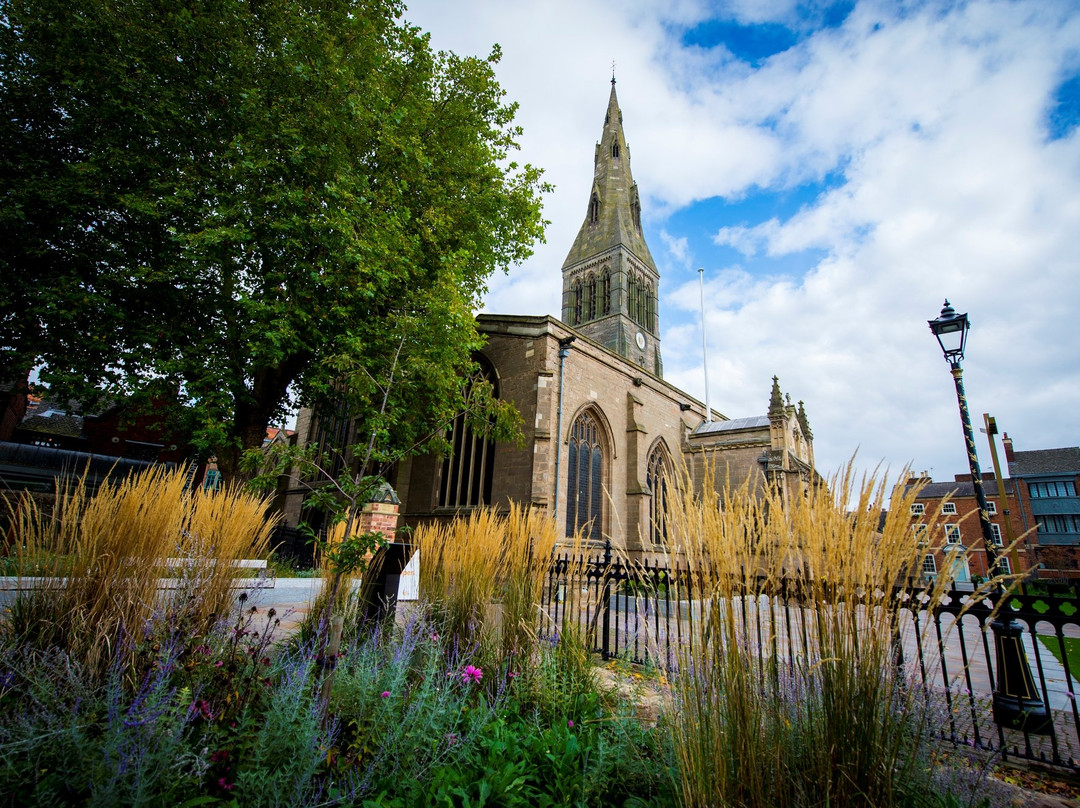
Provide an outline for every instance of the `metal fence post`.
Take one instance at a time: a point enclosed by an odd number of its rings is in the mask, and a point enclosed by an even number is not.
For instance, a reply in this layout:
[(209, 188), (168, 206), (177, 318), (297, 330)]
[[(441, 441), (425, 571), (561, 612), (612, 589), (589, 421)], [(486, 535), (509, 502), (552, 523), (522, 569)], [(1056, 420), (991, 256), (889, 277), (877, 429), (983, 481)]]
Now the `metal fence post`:
[(610, 605), (611, 593), (610, 578), (611, 550), (610, 539), (605, 539), (604, 558), (604, 566), (602, 572), (601, 601), (602, 615), (601, 630), (602, 634), (601, 645), (602, 658), (606, 659), (610, 657)]

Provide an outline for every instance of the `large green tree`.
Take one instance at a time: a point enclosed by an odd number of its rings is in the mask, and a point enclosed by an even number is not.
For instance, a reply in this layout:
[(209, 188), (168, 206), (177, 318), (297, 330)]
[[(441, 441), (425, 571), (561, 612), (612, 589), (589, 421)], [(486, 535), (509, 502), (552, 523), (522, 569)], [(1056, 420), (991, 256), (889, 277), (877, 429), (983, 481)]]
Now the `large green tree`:
[[(481, 344), (472, 318), (491, 272), (525, 258), (543, 233), (540, 171), (508, 160), (520, 133), (493, 73), (498, 48), (486, 60), (433, 52), (427, 36), (403, 21), (403, 6), (388, 0), (0, 0), (0, 275), (0, 376), (9, 378), (41, 364), (41, 379), (65, 395), (133, 399), (170, 390), (227, 475), (236, 473), (242, 451), (261, 444), (267, 424), (280, 417), (292, 393), (317, 406), (333, 398), (346, 377), (357, 412), (377, 411), (386, 447), (413, 445), (459, 406), (472, 352)], [(394, 381), (385, 407), (382, 393), (393, 368)]]

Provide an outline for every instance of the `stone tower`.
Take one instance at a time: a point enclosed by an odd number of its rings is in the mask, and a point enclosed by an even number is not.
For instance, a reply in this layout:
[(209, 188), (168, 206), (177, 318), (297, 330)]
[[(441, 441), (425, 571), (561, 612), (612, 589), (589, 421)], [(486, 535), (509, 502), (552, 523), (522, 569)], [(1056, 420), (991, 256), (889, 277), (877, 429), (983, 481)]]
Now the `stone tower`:
[(630, 168), (630, 154), (626, 142), (613, 79), (602, 136), (595, 150), (593, 183), (590, 192), (586, 217), (563, 265), (562, 320), (594, 340), (658, 377), (662, 377), (657, 308), (659, 274), (642, 234), (640, 196)]

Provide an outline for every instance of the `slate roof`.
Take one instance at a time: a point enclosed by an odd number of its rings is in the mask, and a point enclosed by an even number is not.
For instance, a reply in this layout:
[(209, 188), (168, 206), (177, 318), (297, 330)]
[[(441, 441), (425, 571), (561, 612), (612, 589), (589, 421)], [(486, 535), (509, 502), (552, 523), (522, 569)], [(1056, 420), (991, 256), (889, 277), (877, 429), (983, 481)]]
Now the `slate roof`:
[(1062, 473), (1069, 474), (1080, 474), (1080, 447), (1067, 447), (1063, 448), (1014, 452), (1014, 460), (1009, 462), (1009, 471), (1011, 476), (1024, 476), (1028, 475)]
[(46, 414), (36, 415), (24, 419), (19, 425), (19, 429), (29, 432), (43, 433), (47, 434), (77, 438), (82, 436), (83, 426), (83, 420), (81, 416), (48, 411)]
[(770, 422), (768, 416), (762, 415), (721, 421), (704, 422), (694, 429), (693, 434), (698, 435), (714, 434), (745, 429), (757, 429), (769, 427)]
[[(952, 482), (933, 482), (925, 486), (919, 494), (916, 499), (936, 499), (951, 495), (957, 498), (975, 498), (973, 482)], [(983, 480), (984, 494), (989, 498), (997, 497), (996, 483)], [(1004, 484), (1007, 495), (1013, 493), (1013, 487), (1011, 479), (1005, 479)]]

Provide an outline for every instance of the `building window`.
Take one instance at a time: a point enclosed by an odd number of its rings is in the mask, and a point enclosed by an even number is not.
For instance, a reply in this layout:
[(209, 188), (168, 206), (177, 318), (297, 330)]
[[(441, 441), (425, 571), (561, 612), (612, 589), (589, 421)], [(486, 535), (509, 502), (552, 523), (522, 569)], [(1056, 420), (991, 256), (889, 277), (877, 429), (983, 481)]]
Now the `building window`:
[(1044, 515), (1036, 516), (1036, 520), (1039, 532), (1050, 533), (1080, 533), (1080, 515), (1067, 515)]
[(928, 542), (928, 526), (921, 523), (913, 526), (913, 533), (920, 546), (926, 545)]
[(582, 285), (580, 279), (575, 279), (571, 285), (569, 306), (570, 312), (570, 325), (577, 325), (581, 323), (582, 313)]
[(942, 514), (956, 514), (957, 512), (955, 503), (951, 502), (945, 502), (942, 506)]
[(568, 463), (566, 529), (567, 535), (576, 533), (580, 530), (585, 538), (600, 542), (603, 534), (602, 516), (603, 506), (603, 477), (604, 457), (599, 423), (591, 412), (586, 411), (577, 418), (572, 426), (568, 443)]
[(948, 544), (958, 544), (961, 540), (960, 527), (956, 524), (945, 524), (946, 539)]
[(999, 525), (992, 523), (990, 525), (994, 546), (1003, 546), (1001, 529)]
[[(456, 418), (448, 431), (447, 438), (451, 448), (442, 463), (437, 502), (439, 508), (468, 508), (491, 504), (495, 443), (484, 434), (477, 434), (466, 422), (465, 414)], [(495, 386), (494, 370), (485, 362), (481, 362), (480, 377)], [(494, 389), (493, 396), (497, 396), (498, 390)]]
[(588, 220), (590, 224), (597, 224), (599, 217), (599, 209), (600, 201), (598, 196), (595, 192), (590, 199), (588, 215)]
[(935, 557), (931, 554), (925, 554), (922, 565), (922, 573), (929, 576), (936, 575), (937, 570)]
[(1076, 497), (1074, 481), (1052, 481), (1050, 482), (1029, 483), (1030, 496), (1033, 498), (1068, 497)]
[(1001, 573), (1008, 574), (1012, 574), (1010, 559), (1004, 555), (997, 556), (997, 564)]
[(610, 274), (609, 270), (605, 269), (600, 274), (597, 292), (598, 312), (598, 316), (603, 316), (610, 313)]
[(649, 537), (653, 545), (666, 544), (668, 533), (666, 518), (669, 474), (666, 454), (661, 446), (657, 446), (650, 456), (647, 469), (647, 485), (652, 495), (650, 502), (649, 527)]
[(988, 501), (987, 503), (988, 515), (997, 515), (997, 507), (995, 501)]
[(915, 503), (910, 506), (910, 511), (912, 515), (920, 515), (924, 514), (925, 510), (925, 505), (922, 503)]
[(618, 159), (620, 155), (620, 151), (618, 141), (614, 141), (612, 145), (611, 153), (613, 158)]

